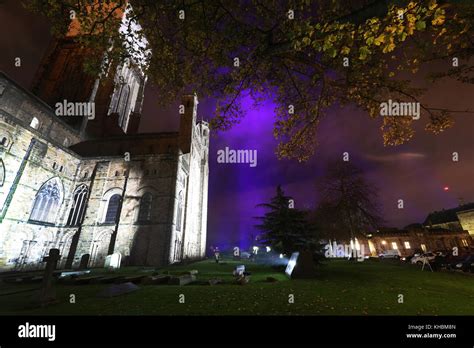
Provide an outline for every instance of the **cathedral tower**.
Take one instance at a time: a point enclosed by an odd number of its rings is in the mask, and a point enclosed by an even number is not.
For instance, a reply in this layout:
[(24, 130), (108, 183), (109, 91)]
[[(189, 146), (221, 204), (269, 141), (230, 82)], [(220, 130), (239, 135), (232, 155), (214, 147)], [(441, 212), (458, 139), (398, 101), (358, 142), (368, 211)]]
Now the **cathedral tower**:
[[(137, 133), (146, 81), (146, 75), (130, 58), (120, 62), (109, 62), (104, 68), (104, 72), (99, 76), (94, 76), (84, 71), (84, 65), (88, 58), (97, 56), (97, 53), (87, 48), (82, 47), (78, 40), (81, 34), (77, 18), (71, 21), (68, 33), (63, 38), (53, 39), (42, 61), (33, 81), (32, 90), (35, 94), (47, 103), (57, 112), (58, 105), (82, 104), (92, 106), (94, 111), (93, 115), (84, 116), (67, 114), (68, 117), (56, 114), (82, 134), (83, 138)], [(122, 24), (127, 23), (126, 11), (121, 11), (116, 14), (121, 18)], [(100, 60), (106, 61), (106, 53), (102, 52)]]

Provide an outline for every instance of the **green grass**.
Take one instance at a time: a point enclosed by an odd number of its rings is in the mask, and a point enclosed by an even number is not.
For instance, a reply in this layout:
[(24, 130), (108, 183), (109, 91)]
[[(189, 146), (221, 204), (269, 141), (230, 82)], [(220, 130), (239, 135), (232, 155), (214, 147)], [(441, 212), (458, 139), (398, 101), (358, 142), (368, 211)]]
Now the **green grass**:
[[(250, 283), (244, 286), (233, 284), (232, 270), (238, 262), (230, 261), (218, 265), (208, 260), (185, 266), (171, 266), (165, 269), (173, 273), (194, 269), (199, 270), (198, 279), (203, 281), (212, 278), (221, 278), (225, 283), (217, 286), (201, 285), (173, 286), (163, 285), (140, 285), (139, 291), (114, 298), (100, 298), (96, 296), (107, 284), (69, 286), (58, 284), (57, 297), (60, 303), (44, 308), (32, 308), (29, 304), (32, 296), (31, 292), (0, 296), (0, 314), (97, 315), (253, 315), (456, 315), (474, 315), (474, 276), (466, 274), (439, 272), (423, 272), (416, 266), (377, 261), (353, 262), (342, 260), (327, 261), (320, 267), (319, 276), (313, 280), (288, 280), (285, 275), (269, 267), (246, 262), (247, 270), (252, 273)], [(33, 284), (17, 285), (2, 284), (0, 294), (38, 286)], [(144, 274), (141, 268), (125, 268), (117, 272), (125, 275)], [(69, 294), (76, 294), (76, 304), (69, 304)], [(264, 280), (269, 276), (277, 278), (279, 282), (269, 283)], [(185, 294), (185, 304), (179, 303), (179, 294)], [(404, 303), (398, 303), (398, 294), (403, 294)], [(294, 295), (294, 304), (288, 303), (290, 293)], [(104, 270), (93, 270), (91, 274), (102, 274)]]

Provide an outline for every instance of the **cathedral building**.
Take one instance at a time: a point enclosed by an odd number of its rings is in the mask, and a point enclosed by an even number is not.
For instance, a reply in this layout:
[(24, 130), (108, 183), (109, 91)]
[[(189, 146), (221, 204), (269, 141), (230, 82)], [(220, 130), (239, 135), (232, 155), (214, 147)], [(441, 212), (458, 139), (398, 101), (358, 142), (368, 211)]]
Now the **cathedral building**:
[(198, 101), (196, 95), (184, 95), (182, 100), (179, 132), (153, 133), (138, 134), (138, 129), (147, 75), (129, 59), (110, 66), (106, 75), (94, 78), (83, 72), (82, 65), (86, 52), (75, 43), (74, 37), (56, 38), (49, 48), (35, 77), (32, 90), (28, 91), (0, 72), (0, 271), (29, 270), (44, 267), (43, 259), (53, 247), (59, 249), (61, 256), (59, 268), (75, 268), (85, 263), (90, 267), (103, 267), (108, 255), (120, 254), (122, 265), (160, 266), (188, 259), (201, 259), (206, 251), (208, 174), (209, 128), (205, 121), (198, 121), (197, 110)]

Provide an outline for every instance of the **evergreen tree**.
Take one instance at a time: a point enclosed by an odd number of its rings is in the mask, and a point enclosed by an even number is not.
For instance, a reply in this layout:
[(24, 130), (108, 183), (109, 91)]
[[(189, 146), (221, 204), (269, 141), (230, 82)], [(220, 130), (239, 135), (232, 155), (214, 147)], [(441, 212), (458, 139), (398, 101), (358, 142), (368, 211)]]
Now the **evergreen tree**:
[(314, 252), (319, 250), (319, 242), (317, 238), (315, 226), (308, 221), (306, 211), (300, 210), (293, 207), (291, 197), (285, 195), (281, 186), (277, 186), (276, 196), (272, 198), (270, 203), (261, 204), (257, 205), (265, 208), (269, 211), (261, 217), (256, 217), (262, 222), (255, 227), (261, 232), (260, 241), (262, 245), (269, 246), (277, 252), (289, 255), (294, 251), (310, 250)]

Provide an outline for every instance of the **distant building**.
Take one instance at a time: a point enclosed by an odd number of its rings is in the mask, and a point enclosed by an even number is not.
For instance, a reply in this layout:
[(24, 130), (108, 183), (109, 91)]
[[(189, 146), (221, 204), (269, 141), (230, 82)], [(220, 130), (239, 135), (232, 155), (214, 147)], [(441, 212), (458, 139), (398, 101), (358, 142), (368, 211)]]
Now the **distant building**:
[(367, 241), (370, 253), (374, 256), (388, 250), (398, 250), (401, 256), (409, 256), (416, 252), (445, 251), (452, 250), (453, 247), (457, 247), (460, 252), (473, 246), (472, 238), (467, 231), (457, 230), (459, 231), (453, 231), (441, 228), (410, 228), (399, 230), (381, 231), (372, 235)]
[(433, 212), (428, 215), (423, 224), (426, 227), (432, 228), (435, 227), (443, 228), (451, 230), (464, 230), (468, 231), (471, 236), (474, 236), (474, 202), (466, 204), (451, 209)]
[(474, 203), (470, 203), (451, 209), (429, 213), (423, 224), (410, 224), (403, 229), (391, 228), (381, 228), (369, 238), (363, 242), (369, 247), (370, 254), (376, 255), (388, 250), (398, 250), (401, 256), (408, 256), (415, 252), (444, 251), (452, 250), (455, 246), (462, 252), (474, 247), (473, 241), (474, 233)]

